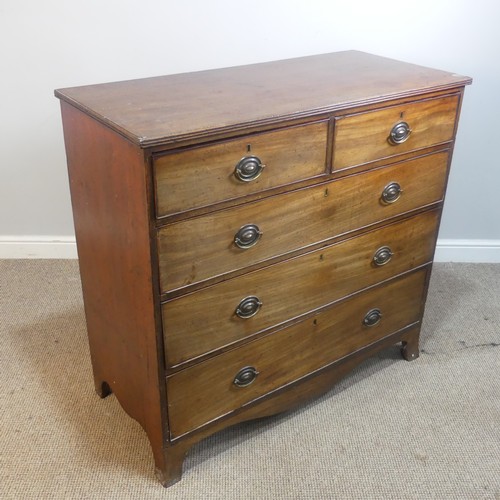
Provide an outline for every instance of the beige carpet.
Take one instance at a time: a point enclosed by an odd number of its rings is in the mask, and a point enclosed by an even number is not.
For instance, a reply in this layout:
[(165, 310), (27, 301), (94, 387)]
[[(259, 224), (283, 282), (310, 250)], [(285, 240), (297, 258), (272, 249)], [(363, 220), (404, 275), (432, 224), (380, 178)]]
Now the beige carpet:
[(101, 401), (94, 393), (86, 336), (77, 264), (73, 261), (0, 261), (0, 410), (1, 498), (198, 499), (373, 499), (435, 498), (500, 499), (500, 265), (441, 264), (435, 266), (423, 331), (421, 358), (411, 363), (401, 360), (397, 348), (389, 349), (356, 370), (325, 396), (296, 411), (262, 421), (246, 423), (217, 434), (194, 447), (186, 459), (183, 480), (166, 491), (156, 482), (148, 442), (141, 428), (122, 411), (113, 396)]

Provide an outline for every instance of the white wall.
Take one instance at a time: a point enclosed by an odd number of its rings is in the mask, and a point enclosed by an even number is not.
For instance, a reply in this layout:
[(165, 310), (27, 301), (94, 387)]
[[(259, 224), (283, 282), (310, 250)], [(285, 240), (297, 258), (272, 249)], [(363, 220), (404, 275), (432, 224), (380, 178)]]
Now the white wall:
[[(493, 0), (421, 0), (417, 2), (305, 0), (194, 0), (188, 1), (132, 0), (19, 0), (10, 2), (0, 0), (0, 62), (2, 69), (0, 80), (0, 255), (31, 253), (42, 256), (54, 255), (54, 245), (25, 245), (30, 242), (72, 241), (73, 229), (58, 101), (52, 96), (55, 88), (236, 65), (348, 49), (357, 49), (472, 76), (475, 84), (467, 88), (440, 237), (454, 248), (456, 259), (462, 244), (489, 250), (481, 254), (500, 257), (499, 189), (500, 177), (496, 148), (498, 135), (500, 74), (499, 54), (500, 42), (500, 2)], [(72, 254), (72, 245), (60, 245), (61, 254)]]

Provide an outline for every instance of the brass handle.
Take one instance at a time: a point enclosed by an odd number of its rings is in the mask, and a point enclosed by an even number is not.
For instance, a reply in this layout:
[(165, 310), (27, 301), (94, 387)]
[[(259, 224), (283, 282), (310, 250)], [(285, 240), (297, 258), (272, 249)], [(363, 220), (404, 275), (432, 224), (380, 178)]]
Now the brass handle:
[(389, 142), (393, 145), (397, 145), (405, 142), (409, 137), (411, 133), (411, 130), (407, 122), (399, 122), (391, 129), (390, 134), (388, 138)]
[(381, 247), (375, 252), (373, 257), (373, 261), (376, 266), (382, 266), (388, 263), (391, 259), (393, 255), (393, 253), (389, 246), (384, 246), (382, 247)]
[(246, 156), (240, 160), (237, 164), (235, 168), (234, 173), (237, 179), (243, 182), (249, 182), (254, 180), (258, 178), (261, 174), (265, 166), (257, 156)]
[(377, 325), (380, 321), (382, 317), (382, 315), (380, 309), (376, 308), (374, 308), (367, 312), (363, 320), (363, 325), (370, 327)]
[(256, 315), (262, 305), (262, 303), (257, 296), (250, 296), (241, 300), (235, 311), (237, 316), (243, 319), (247, 319), (252, 317)]
[(233, 381), (234, 385), (241, 387), (245, 387), (251, 384), (256, 378), (259, 373), (253, 366), (248, 366), (241, 369), (236, 375)]
[(236, 246), (242, 249), (246, 249), (251, 247), (255, 245), (259, 240), (262, 234), (258, 226), (254, 224), (248, 224), (241, 227), (235, 235), (234, 242)]
[(400, 184), (396, 182), (392, 182), (386, 186), (383, 190), (381, 197), (382, 201), (386, 204), (390, 204), (395, 202), (400, 198), (402, 191)]

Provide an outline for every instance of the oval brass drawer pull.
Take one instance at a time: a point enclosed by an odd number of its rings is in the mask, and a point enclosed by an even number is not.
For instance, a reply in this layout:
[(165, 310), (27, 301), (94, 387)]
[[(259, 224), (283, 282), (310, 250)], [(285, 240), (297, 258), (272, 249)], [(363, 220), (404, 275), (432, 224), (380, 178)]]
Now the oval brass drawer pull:
[(377, 325), (380, 321), (382, 317), (382, 315), (380, 309), (376, 308), (374, 308), (367, 312), (363, 320), (363, 325), (370, 327)]
[(253, 383), (259, 373), (253, 366), (248, 366), (241, 369), (236, 375), (233, 381), (234, 385), (238, 387), (245, 387)]
[(262, 234), (258, 226), (254, 224), (248, 224), (241, 227), (235, 235), (234, 242), (236, 246), (242, 249), (246, 249), (251, 247), (255, 245), (259, 240)]
[(382, 266), (388, 263), (391, 259), (393, 255), (393, 253), (389, 246), (383, 246), (378, 249), (374, 254), (373, 259), (373, 263), (377, 266)]
[(400, 198), (402, 191), (400, 184), (396, 182), (391, 182), (383, 189), (381, 197), (382, 201), (386, 204), (390, 204), (396, 202)]
[(398, 123), (391, 129), (390, 134), (388, 139), (390, 144), (397, 145), (405, 142), (409, 137), (411, 133), (411, 130), (407, 122)]
[(243, 319), (247, 319), (255, 316), (260, 309), (262, 304), (258, 297), (250, 296), (245, 298), (241, 301), (237, 307), (235, 312), (237, 316)]
[(249, 182), (254, 180), (258, 178), (261, 174), (265, 166), (258, 157), (253, 155), (244, 157), (237, 163), (234, 173), (237, 179), (243, 182)]

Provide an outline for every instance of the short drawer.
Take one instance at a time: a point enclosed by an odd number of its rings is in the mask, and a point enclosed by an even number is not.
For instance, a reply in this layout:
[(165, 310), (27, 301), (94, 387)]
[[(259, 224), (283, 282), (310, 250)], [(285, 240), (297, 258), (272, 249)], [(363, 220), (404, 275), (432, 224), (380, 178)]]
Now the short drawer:
[(459, 99), (458, 94), (447, 97), (428, 99), (357, 114), (339, 117), (335, 121), (333, 164), (333, 169), (336, 170), (359, 165), (441, 143), (447, 142), (453, 139)]
[(448, 159), (448, 152), (441, 152), (413, 160), (341, 179), (328, 183), (269, 198), (261, 201), (172, 224), (159, 230), (158, 240), (161, 291), (169, 291), (262, 262), (270, 258), (288, 253), (405, 212), (443, 199)]
[(167, 364), (172, 367), (292, 319), (333, 302), (349, 294), (431, 261), (433, 255), (440, 211), (434, 210), (321, 249), (168, 301), (162, 304), (163, 326)]
[(167, 392), (169, 411), (170, 431), (173, 437), (177, 437), (230, 412), (270, 392), (299, 379), (365, 346), (420, 320), (422, 295), (424, 290), (426, 274), (425, 269), (362, 293), (327, 309), (308, 319), (177, 373), (167, 378)]
[(325, 173), (326, 165), (327, 121), (319, 122), (217, 143), (212, 145), (156, 156), (153, 161), (156, 192), (156, 208), (158, 218), (237, 198), (320, 175)]

